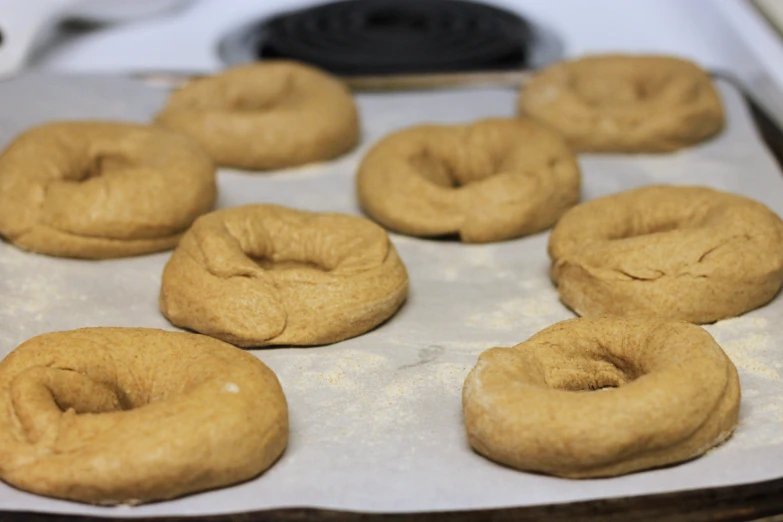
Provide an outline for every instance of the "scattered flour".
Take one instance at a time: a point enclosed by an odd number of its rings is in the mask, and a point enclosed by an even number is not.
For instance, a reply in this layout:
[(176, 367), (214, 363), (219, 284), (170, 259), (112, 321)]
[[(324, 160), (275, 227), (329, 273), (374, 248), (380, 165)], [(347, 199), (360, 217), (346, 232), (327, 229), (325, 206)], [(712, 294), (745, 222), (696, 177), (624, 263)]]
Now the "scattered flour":
[(387, 358), (373, 353), (356, 350), (345, 350), (337, 352), (321, 353), (309, 349), (311, 353), (297, 354), (291, 358), (294, 362), (288, 369), (289, 379), (287, 379), (285, 388), (298, 392), (306, 392), (318, 387), (328, 387), (335, 390), (353, 390), (358, 388), (366, 375), (374, 373), (387, 362)]
[(500, 303), (492, 309), (475, 313), (468, 317), (467, 321), (470, 326), (503, 330), (525, 329), (538, 331), (560, 321), (573, 316), (559, 301), (556, 291), (549, 288), (538, 292), (531, 296), (514, 298)]
[[(307, 432), (307, 438), (333, 437), (336, 432), (342, 437), (362, 439), (364, 444), (377, 444), (387, 437), (405, 438), (418, 435), (412, 427), (424, 425), (447, 404), (459, 409), (462, 385), (475, 360), (472, 356), (460, 356), (465, 362), (441, 361), (445, 349), (431, 346), (418, 351), (406, 350), (405, 356), (391, 357), (358, 350), (341, 350), (325, 353), (302, 353), (290, 352), (277, 359), (264, 358), (277, 374), (291, 405), (292, 423), (298, 414), (307, 415), (307, 424), (298, 427)], [(307, 408), (306, 413), (298, 408)]]
[(772, 380), (777, 380), (781, 377), (775, 368), (780, 366), (780, 362), (783, 357), (783, 351), (780, 358), (767, 351), (770, 346), (770, 333), (766, 329), (768, 322), (765, 318), (749, 317), (741, 317), (721, 321), (704, 327), (716, 340), (740, 371), (749, 373)]
[(457, 281), (472, 280), (471, 276), (477, 270), (485, 273), (490, 272), (492, 280), (509, 280), (514, 278), (518, 275), (512, 270), (501, 268), (497, 262), (498, 255), (496, 251), (492, 246), (486, 245), (464, 245), (464, 249), (456, 260), (454, 255), (450, 260), (444, 263), (441, 276), (443, 280), (450, 281)]
[(50, 269), (51, 259), (24, 252), (6, 244), (0, 244), (0, 272), (3, 276), (0, 280), (0, 359), (9, 352), (43, 325), (47, 324), (52, 313), (72, 305), (71, 299), (76, 299), (76, 303), (85, 303), (89, 296), (76, 292), (72, 295), (65, 294), (62, 290), (62, 278), (58, 272)]
[(769, 322), (766, 318), (745, 316), (721, 321), (714, 324), (705, 326), (737, 368), (742, 386), (742, 399), (739, 424), (734, 435), (722, 450), (729, 451), (783, 445), (783, 382), (777, 369), (783, 361), (783, 351), (777, 344), (772, 334)]

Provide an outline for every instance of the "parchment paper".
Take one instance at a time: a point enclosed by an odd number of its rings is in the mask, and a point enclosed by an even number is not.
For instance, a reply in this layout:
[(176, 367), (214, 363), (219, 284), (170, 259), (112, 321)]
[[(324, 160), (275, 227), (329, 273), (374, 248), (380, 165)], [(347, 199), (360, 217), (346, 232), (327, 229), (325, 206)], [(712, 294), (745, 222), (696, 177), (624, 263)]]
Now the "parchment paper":
[[(412, 288), (407, 303), (392, 320), (366, 335), (328, 347), (253, 351), (277, 373), (289, 400), (291, 421), (290, 446), (274, 468), (256, 479), (234, 487), (141, 507), (100, 508), (43, 498), (0, 484), (0, 509), (130, 516), (205, 514), (295, 506), (390, 512), (491, 508), (552, 503), (746, 483), (783, 476), (783, 352), (783, 297), (755, 312), (707, 327), (739, 367), (743, 392), (740, 425), (732, 439), (704, 457), (682, 465), (610, 479), (573, 481), (525, 473), (498, 466), (469, 450), (461, 418), (461, 384), (480, 352), (494, 346), (509, 346), (572, 314), (561, 304), (547, 276), (546, 233), (518, 240), (482, 246), (391, 236), (409, 270)], [(5, 243), (0, 244), (0, 353), (2, 357), (23, 341), (39, 333), (88, 326), (140, 326), (173, 329), (158, 312), (157, 301), (161, 270), (170, 253), (100, 262), (57, 259), (23, 252)], [(422, 122), (458, 122), (513, 113), (514, 92), (488, 89), (476, 91), (359, 95), (365, 137), (359, 150), (335, 162), (275, 173), (253, 174), (227, 170), (220, 172), (220, 207), (256, 202), (273, 202), (304, 209), (358, 213), (353, 187), (354, 170), (365, 149), (388, 131)], [(783, 178), (754, 130), (740, 95), (727, 84), (719, 85), (728, 111), (728, 129), (718, 140), (676, 154), (657, 156), (583, 156), (584, 199), (650, 183), (703, 184), (752, 196), (783, 213)], [(159, 107), (167, 93), (122, 79), (36, 75), (0, 84), (0, 141), (3, 145), (23, 128), (54, 118), (119, 118), (144, 121)]]

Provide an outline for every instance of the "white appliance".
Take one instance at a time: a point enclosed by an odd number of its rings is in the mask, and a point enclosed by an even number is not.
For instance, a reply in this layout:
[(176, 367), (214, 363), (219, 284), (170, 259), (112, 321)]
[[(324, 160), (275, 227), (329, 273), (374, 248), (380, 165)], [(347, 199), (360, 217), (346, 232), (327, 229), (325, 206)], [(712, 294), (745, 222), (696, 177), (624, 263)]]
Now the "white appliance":
[[(517, 12), (553, 31), (562, 39), (566, 57), (591, 52), (659, 52), (689, 57), (711, 69), (729, 71), (741, 79), (750, 93), (783, 127), (783, 40), (747, 0), (546, 0), (486, 0), (492, 3)], [(176, 9), (162, 9), (173, 2), (139, 2), (135, 0), (91, 0), (85, 4), (85, 0), (1, 0), (0, 20), (26, 19), (30, 31), (40, 33), (41, 23), (29, 21), (49, 13), (49, 21), (77, 17), (117, 22), (98, 26), (88, 31), (68, 31), (60, 27), (47, 38), (38, 38), (36, 51), (24, 65), (47, 70), (125, 73), (150, 70), (203, 72), (217, 70), (225, 65), (218, 52), (218, 43), (231, 31), (251, 21), (264, 18), (278, 12), (312, 4), (313, 0), (192, 0)], [(160, 9), (159, 16), (134, 19), (150, 10), (141, 4), (156, 4)], [(125, 4), (136, 4), (135, 9), (128, 9)], [(21, 39), (33, 39), (23, 34)]]

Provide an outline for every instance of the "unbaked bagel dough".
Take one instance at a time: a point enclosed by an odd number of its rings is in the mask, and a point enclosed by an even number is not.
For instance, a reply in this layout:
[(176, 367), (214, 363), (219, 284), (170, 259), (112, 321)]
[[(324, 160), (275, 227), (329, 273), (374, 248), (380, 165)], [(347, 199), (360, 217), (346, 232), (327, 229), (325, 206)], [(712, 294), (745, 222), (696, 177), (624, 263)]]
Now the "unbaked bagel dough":
[(515, 119), (487, 119), (466, 125), (421, 125), (393, 133), (375, 144), (362, 160), (357, 177), (358, 197), (363, 210), (372, 218), (391, 230), (417, 236), (440, 236), (457, 233), (465, 243), (501, 241), (539, 232), (553, 225), (560, 215), (579, 200), (580, 174), (577, 162), (561, 138), (553, 132), (531, 120)]
[(551, 276), (556, 283), (562, 301), (580, 315), (647, 315), (705, 323), (739, 315), (766, 304), (777, 294), (783, 284), (783, 221), (762, 204), (744, 197), (703, 187), (666, 186), (648, 186), (596, 199), (574, 207), (561, 218), (550, 236), (549, 254), (552, 261)]
[(672, 151), (698, 143), (719, 134), (724, 125), (724, 112), (719, 95), (707, 73), (693, 63), (682, 59), (660, 56), (600, 55), (557, 63), (538, 72), (521, 91), (518, 103), (518, 114), (534, 117), (562, 134), (572, 148), (580, 152), (622, 152), (631, 153)]
[(233, 67), (211, 77), (195, 80), (172, 94), (167, 105), (156, 117), (156, 123), (194, 137), (220, 165), (253, 170), (276, 169), (332, 159), (352, 149), (359, 140), (358, 112), (350, 92), (340, 80), (321, 70), (297, 62), (274, 60)]
[(83, 258), (108, 258), (138, 255), (172, 248), (196, 217), (210, 209), (216, 197), (215, 169), (211, 160), (196, 143), (185, 137), (160, 128), (135, 124), (106, 122), (55, 122), (32, 128), (15, 139), (0, 156), (0, 234), (22, 249), (55, 256)]
[(307, 212), (273, 205), (249, 205), (216, 211), (201, 217), (185, 235), (164, 269), (160, 297), (161, 311), (173, 323), (245, 347), (272, 345), (316, 345), (332, 343), (367, 332), (393, 315), (406, 299), (408, 288), (407, 272), (385, 231), (365, 218), (341, 214)]
[(96, 504), (136, 503), (166, 499), (204, 490), (222, 487), (252, 478), (271, 466), (284, 450), (289, 432), (286, 399), (274, 373), (254, 356), (218, 340), (199, 335), (138, 328), (87, 328), (41, 335), (25, 342), (0, 362), (0, 479), (21, 489), (43, 495)]
[(463, 387), (463, 410), (468, 439), (475, 450), (493, 460), (518, 469), (574, 478), (613, 476), (680, 462), (700, 456), (729, 437), (737, 423), (741, 389), (735, 367), (709, 334), (698, 326), (678, 321), (637, 318), (603, 317), (573, 319), (555, 324), (513, 348), (494, 348), (482, 353)]

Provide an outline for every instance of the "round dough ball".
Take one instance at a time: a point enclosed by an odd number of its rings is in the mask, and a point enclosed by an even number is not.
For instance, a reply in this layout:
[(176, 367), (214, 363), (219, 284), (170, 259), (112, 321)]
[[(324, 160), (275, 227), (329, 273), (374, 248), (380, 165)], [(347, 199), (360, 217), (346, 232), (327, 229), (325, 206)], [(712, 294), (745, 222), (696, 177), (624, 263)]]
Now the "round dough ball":
[(552, 226), (564, 211), (579, 201), (580, 173), (576, 159), (559, 136), (531, 120), (505, 119), (487, 119), (467, 125), (422, 125), (396, 132), (384, 138), (369, 151), (360, 165), (357, 178), (358, 197), (363, 210), (371, 217), (389, 229), (414, 236), (438, 236), (457, 234), (464, 243), (479, 243), (506, 240), (538, 232)]
[(156, 252), (174, 247), (183, 233), (197, 217), (211, 208), (216, 198), (215, 168), (210, 158), (195, 143), (183, 136), (158, 128), (134, 124), (103, 122), (54, 122), (28, 130), (15, 139), (0, 156), (0, 234), (21, 248), (48, 255), (81, 258), (112, 258)]
[(777, 294), (783, 284), (783, 221), (762, 204), (741, 196), (702, 187), (648, 186), (592, 200), (573, 208), (562, 217), (551, 234), (548, 248), (552, 264), (551, 273), (563, 302), (580, 315), (642, 315), (684, 320), (695, 323), (708, 323), (742, 314), (765, 304)]
[(467, 377), (463, 390), (463, 413), (470, 446), (488, 458), (514, 468), (572, 478), (613, 476), (685, 461), (699, 456), (729, 437), (737, 423), (741, 391), (735, 366), (706, 331), (690, 323), (663, 320), (604, 317), (574, 319), (557, 323), (512, 348), (494, 348), (482, 353), (476, 366)]
[(138, 328), (86, 328), (37, 336), (22, 344), (0, 363), (0, 479), (28, 492), (95, 504), (139, 503), (166, 499), (249, 480), (271, 466), (284, 450), (287, 441), (288, 421), (286, 399), (274, 373), (257, 358), (230, 345), (205, 336)]
[(364, 218), (339, 214), (306, 212), (273, 205), (250, 205), (216, 211), (201, 217), (185, 235), (164, 269), (160, 299), (161, 312), (175, 325), (187, 328), (245, 347), (273, 345), (319, 345), (337, 342), (367, 332), (393, 315), (405, 300), (408, 289), (407, 272), (385, 231)]
[(651, 153), (672, 151), (698, 143), (719, 134), (724, 125), (724, 114), (721, 100), (708, 74), (692, 62), (672, 57), (610, 55), (588, 57), (572, 61), (559, 62), (537, 73), (521, 91), (518, 103), (518, 114), (534, 117), (561, 133), (572, 148), (580, 152), (600, 152)]
[(348, 88), (340, 80), (319, 69), (292, 61), (264, 61), (228, 69), (215, 76), (194, 80), (172, 94), (167, 105), (156, 117), (156, 123), (191, 136), (203, 146), (219, 165), (252, 170), (276, 169), (332, 159), (352, 149), (359, 140), (358, 112)]

